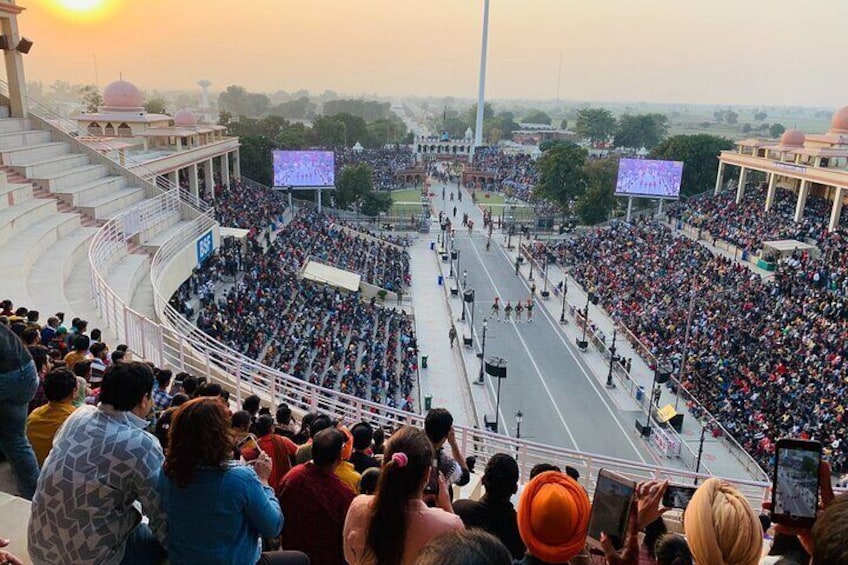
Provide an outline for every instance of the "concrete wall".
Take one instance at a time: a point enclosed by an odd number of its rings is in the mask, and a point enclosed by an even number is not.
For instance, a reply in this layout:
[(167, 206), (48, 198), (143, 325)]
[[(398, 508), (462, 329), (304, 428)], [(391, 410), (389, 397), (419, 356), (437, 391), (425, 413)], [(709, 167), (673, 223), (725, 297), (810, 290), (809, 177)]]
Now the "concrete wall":
[[(191, 244), (187, 245), (174, 255), (174, 256), (163, 268), (157, 285), (162, 296), (170, 299), (182, 283), (190, 277), (193, 269), (197, 266), (197, 242), (205, 233), (192, 240)], [(214, 249), (218, 249), (220, 245), (220, 240), (219, 225), (216, 223), (211, 229), (213, 233)]]

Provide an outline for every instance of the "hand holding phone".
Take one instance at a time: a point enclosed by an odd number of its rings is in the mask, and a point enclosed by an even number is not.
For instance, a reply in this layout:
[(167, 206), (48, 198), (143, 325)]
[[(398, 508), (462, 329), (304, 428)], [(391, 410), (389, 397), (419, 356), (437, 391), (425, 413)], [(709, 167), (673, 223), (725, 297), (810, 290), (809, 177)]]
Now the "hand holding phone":
[(246, 462), (250, 462), (255, 460), (261, 455), (262, 451), (254, 434), (249, 434), (237, 443), (236, 448), (238, 452), (244, 460)]
[(693, 486), (675, 485), (669, 485), (666, 490), (662, 500), (663, 505), (673, 508), (684, 510), (686, 509), (692, 497), (696, 493), (697, 488)]
[(822, 445), (816, 441), (781, 438), (776, 444), (772, 492), (771, 518), (774, 523), (798, 528), (811, 528), (815, 520), (819, 504), (820, 473)]
[(622, 548), (627, 532), (628, 520), (631, 513), (630, 508), (636, 493), (636, 482), (605, 469), (601, 469), (598, 475), (592, 505), (587, 535), (587, 543), (596, 548), (603, 548), (601, 541), (601, 533), (616, 550)]

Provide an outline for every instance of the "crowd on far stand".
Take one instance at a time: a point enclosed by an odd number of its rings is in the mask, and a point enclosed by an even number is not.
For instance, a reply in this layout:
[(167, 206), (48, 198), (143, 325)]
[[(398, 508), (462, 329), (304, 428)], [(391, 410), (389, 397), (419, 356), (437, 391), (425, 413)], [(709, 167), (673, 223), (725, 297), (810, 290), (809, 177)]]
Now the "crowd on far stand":
[(507, 153), (495, 146), (489, 146), (476, 149), (472, 164), (473, 169), (496, 174), (496, 185), (490, 189), (501, 190), (508, 195), (528, 202), (531, 198), (533, 188), (538, 184), (539, 180), (534, 158), (530, 154), (516, 153)]
[[(616, 518), (626, 529), (594, 539), (595, 557), (590, 557), (589, 530), (592, 505), (578, 470), (540, 462), (522, 487), (515, 454), (497, 453), (488, 457), (480, 481), (484, 494), (477, 500), (456, 497), (454, 488), (469, 485), (477, 459), (464, 456), (450, 411), (433, 407), (422, 423), (385, 430), (361, 419), (349, 427), (329, 414), (307, 412), (297, 427), (288, 404), (277, 405), (275, 414), (255, 395), (235, 404), (218, 383), (114, 354), (100, 375), (91, 401), (76, 405), (78, 367), (91, 365), (94, 347), (82, 343), (93, 338), (79, 320), (73, 330), (74, 349), (61, 359), (53, 352), (69, 333), (56, 315), (42, 328), (37, 314), (4, 301), (0, 315), (0, 449), (9, 459), (23, 496), (32, 500), (25, 547), (0, 539), (0, 564), (21, 565), (23, 555), (36, 565), (201, 563), (215, 565), (581, 565), (596, 563), (608, 565), (757, 565), (761, 563), (842, 564), (848, 554), (848, 496), (834, 497), (828, 463), (819, 467), (821, 510), (813, 528), (778, 529), (769, 547), (762, 515), (728, 482), (712, 477), (697, 487), (683, 516), (683, 535), (668, 532), (662, 515), (670, 510), (662, 504), (668, 482), (639, 482), (632, 501)], [(40, 407), (28, 408), (40, 390), (47, 396)], [(38, 344), (44, 335), (53, 348)], [(51, 367), (48, 358), (65, 367)]]
[(200, 298), (196, 321), (201, 330), (240, 352), (303, 380), (379, 403), (408, 410), (414, 410), (412, 393), (417, 373), (417, 345), (411, 318), (403, 311), (393, 306), (380, 307), (374, 299), (365, 302), (359, 292), (346, 292), (331, 286), (310, 282), (299, 275), (308, 258), (362, 274), (365, 280), (383, 288), (402, 292), (410, 280), (408, 255), (404, 248), (370, 236), (366, 237), (333, 222), (332, 218), (314, 213), (306, 213), (297, 216), (277, 233), (276, 238), (267, 249), (253, 241), (239, 263), (244, 269), (226, 292), (216, 294), (215, 290), (226, 274), (225, 250), (209, 259), (177, 292), (178, 300), (172, 303), (184, 313), (194, 315), (188, 304), (192, 295)]
[(823, 244), (826, 251), (819, 260), (799, 252), (781, 262), (774, 277), (766, 280), (735, 261), (713, 253), (696, 241), (673, 233), (663, 225), (651, 220), (640, 220), (631, 225), (621, 223), (568, 240), (536, 248), (537, 255), (550, 251), (583, 287), (598, 293), (603, 307), (631, 331), (657, 359), (667, 358), (679, 368), (690, 306), (692, 311), (689, 351), (683, 385), (765, 468), (772, 464), (774, 441), (781, 437), (812, 437), (824, 443), (826, 455), (836, 471), (848, 471), (848, 423), (844, 418), (848, 388), (843, 376), (848, 368), (848, 271), (845, 260), (848, 249), (844, 232), (831, 233)]
[(411, 169), (414, 165), (415, 159), (410, 146), (406, 145), (399, 145), (375, 149), (347, 149), (335, 151), (336, 179), (342, 170), (346, 166), (362, 163), (369, 165), (372, 170), (373, 185), (375, 190), (384, 191), (402, 187), (405, 183), (397, 183), (396, 172), (400, 170)]
[(222, 185), (216, 186), (214, 203), (216, 218), (222, 226), (239, 228), (251, 230), (251, 233), (262, 232), (270, 228), (273, 229), (283, 222), (283, 215), (287, 207), (287, 196), (285, 192), (268, 189), (248, 188), (242, 185), (241, 180), (233, 179), (228, 188)]

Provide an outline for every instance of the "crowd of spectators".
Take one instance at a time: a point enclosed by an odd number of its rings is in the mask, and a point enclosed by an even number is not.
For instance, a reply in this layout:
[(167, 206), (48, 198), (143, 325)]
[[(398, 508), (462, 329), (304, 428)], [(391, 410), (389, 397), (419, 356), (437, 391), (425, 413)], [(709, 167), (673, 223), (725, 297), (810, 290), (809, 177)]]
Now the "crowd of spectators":
[(838, 472), (848, 471), (848, 424), (843, 417), (848, 386), (843, 378), (848, 362), (848, 301), (848, 272), (844, 259), (848, 250), (844, 232), (831, 233), (824, 244), (825, 252), (818, 260), (805, 253), (796, 253), (780, 263), (774, 278), (764, 279), (731, 259), (716, 255), (694, 240), (676, 234), (657, 221), (642, 219), (632, 224), (621, 223), (572, 239), (536, 248), (538, 255), (551, 251), (579, 284), (597, 294), (603, 307), (631, 331), (655, 359), (668, 359), (678, 373), (691, 303), (692, 312), (687, 361), (683, 385), (765, 469), (771, 464), (775, 439), (782, 437), (812, 437), (824, 443), (826, 456)]
[(396, 172), (403, 170), (412, 169), (415, 163), (415, 158), (410, 145), (397, 145), (376, 149), (347, 149), (335, 151), (336, 179), (344, 167), (363, 163), (369, 165), (372, 170), (372, 175), (374, 190), (385, 191), (403, 187), (405, 183), (397, 181)]
[(272, 230), (283, 222), (283, 215), (287, 207), (287, 197), (286, 192), (257, 187), (249, 188), (243, 185), (240, 179), (233, 179), (228, 187), (219, 184), (215, 190), (214, 206), (216, 219), (222, 226), (246, 229), (261, 233), (270, 228)]
[(494, 173), (496, 177), (496, 183), (491, 189), (503, 191), (507, 195), (515, 197), (525, 201), (531, 201), (532, 191), (539, 181), (539, 176), (535, 164), (535, 160), (530, 154), (516, 153), (508, 153), (495, 146), (488, 146), (475, 150), (472, 165), (473, 169), (489, 173)]
[(412, 320), (405, 312), (393, 306), (380, 306), (375, 299), (364, 301), (360, 292), (345, 292), (331, 286), (311, 282), (301, 277), (301, 269), (309, 258), (361, 274), (366, 281), (391, 291), (403, 292), (410, 281), (408, 253), (403, 247), (372, 236), (366, 236), (316, 213), (303, 213), (279, 230), (268, 249), (251, 240), (243, 257), (239, 251), (235, 265), (244, 269), (226, 292), (216, 294), (215, 290), (229, 275), (227, 255), (235, 252), (226, 249), (214, 255), (183, 284), (172, 304), (186, 314), (195, 315), (190, 297), (198, 296), (197, 325), (202, 331), (242, 353), (303, 380), (376, 402), (407, 410), (414, 410), (412, 393), (417, 379), (417, 347)]
[[(668, 214), (671, 219), (681, 221), (701, 230), (704, 236), (727, 242), (752, 253), (761, 252), (763, 241), (790, 239), (819, 241), (824, 237), (829, 219), (832, 201), (811, 195), (807, 198), (801, 222), (794, 222), (797, 193), (777, 186), (773, 205), (767, 213), (764, 209), (768, 185), (752, 185), (746, 187), (741, 204), (736, 204), (736, 191), (728, 190), (715, 195), (706, 195), (676, 202), (669, 206)], [(843, 209), (840, 224), (848, 223), (848, 209)]]

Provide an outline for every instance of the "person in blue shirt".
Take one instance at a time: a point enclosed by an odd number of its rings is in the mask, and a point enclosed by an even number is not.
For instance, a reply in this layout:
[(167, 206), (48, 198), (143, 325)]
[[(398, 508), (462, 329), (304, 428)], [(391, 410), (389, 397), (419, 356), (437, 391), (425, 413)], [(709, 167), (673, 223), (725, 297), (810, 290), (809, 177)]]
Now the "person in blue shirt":
[(184, 404), (175, 411), (169, 433), (169, 445), (157, 486), (168, 521), (168, 557), (170, 562), (185, 565), (243, 565), (268, 564), (305, 565), (310, 562), (304, 554), (297, 552), (261, 552), (260, 536), (271, 538), (279, 536), (283, 525), (283, 516), (274, 492), (267, 483), (271, 470), (271, 460), (262, 452), (259, 458), (245, 465), (230, 460), (233, 452), (229, 417), (223, 404), (214, 398), (199, 397)]

